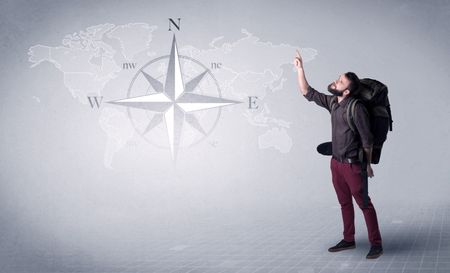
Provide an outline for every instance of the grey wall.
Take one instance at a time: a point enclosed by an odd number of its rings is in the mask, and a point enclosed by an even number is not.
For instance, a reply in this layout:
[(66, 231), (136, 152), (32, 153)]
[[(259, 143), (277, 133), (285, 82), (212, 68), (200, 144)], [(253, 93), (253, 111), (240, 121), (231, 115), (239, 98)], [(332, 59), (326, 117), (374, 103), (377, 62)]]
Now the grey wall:
[[(325, 92), (326, 85), (343, 72), (353, 71), (362, 77), (373, 77), (385, 82), (389, 87), (394, 119), (394, 130), (388, 137), (380, 166), (374, 166), (375, 177), (371, 182), (371, 193), (375, 204), (389, 204), (423, 202), (440, 202), (448, 204), (450, 170), (448, 166), (449, 110), (450, 94), (448, 90), (450, 70), (450, 3), (446, 1), (178, 1), (10, 1), (1, 1), (0, 47), (2, 51), (0, 115), (0, 236), (1, 247), (11, 249), (12, 256), (28, 251), (41, 251), (51, 248), (72, 248), (101, 254), (119, 237), (125, 242), (133, 242), (144, 235), (149, 241), (161, 235), (176, 236), (178, 229), (202, 217), (220, 214), (230, 218), (303, 206), (337, 205), (337, 201), (330, 181), (329, 160), (316, 154), (315, 145), (330, 138), (329, 115), (302, 98), (298, 92), (295, 76), (290, 67), (284, 67), (287, 80), (282, 90), (267, 95), (265, 101), (271, 102), (279, 117), (293, 122), (288, 132), (294, 143), (290, 153), (282, 154), (274, 150), (260, 150), (257, 145), (258, 129), (249, 125), (240, 113), (246, 109), (244, 104), (237, 113), (231, 110), (225, 114), (214, 134), (220, 145), (213, 149), (206, 142), (182, 154), (175, 169), (169, 157), (160, 158), (154, 147), (144, 146), (137, 149), (126, 149), (116, 156), (113, 170), (105, 168), (103, 162), (106, 137), (98, 124), (98, 113), (75, 101), (63, 84), (62, 75), (49, 63), (30, 70), (27, 53), (30, 46), (37, 44), (57, 46), (64, 35), (82, 30), (90, 26), (108, 22), (118, 25), (133, 22), (145, 22), (165, 29), (168, 17), (183, 17), (184, 29), (179, 38), (184, 44), (204, 48), (214, 37), (223, 36), (230, 42), (242, 37), (241, 29), (245, 28), (263, 41), (317, 49), (318, 54), (314, 60), (306, 64), (306, 74), (311, 85)], [(41, 97), (42, 103), (36, 104), (33, 96)], [(259, 62), (256, 58), (245, 62)]]

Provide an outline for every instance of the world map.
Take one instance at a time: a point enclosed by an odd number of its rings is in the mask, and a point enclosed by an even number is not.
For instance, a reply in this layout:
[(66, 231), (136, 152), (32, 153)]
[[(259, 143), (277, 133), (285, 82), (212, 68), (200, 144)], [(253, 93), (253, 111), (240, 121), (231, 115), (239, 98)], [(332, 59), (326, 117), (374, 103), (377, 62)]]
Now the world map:
[[(169, 53), (171, 36), (167, 34), (167, 29), (145, 23), (132, 23), (121, 25), (106, 23), (87, 28), (63, 37), (61, 45), (53, 46), (38, 44), (31, 46), (28, 51), (30, 67), (35, 68), (45, 62), (53, 64), (55, 68), (63, 74), (64, 85), (76, 101), (89, 107), (95, 106), (87, 97), (102, 97), (106, 100), (122, 98), (129, 87), (131, 80), (139, 67), (151, 60)], [(293, 144), (292, 139), (289, 135), (289, 129), (292, 122), (279, 117), (272, 111), (271, 100), (264, 100), (268, 93), (275, 93), (282, 90), (288, 75), (293, 72), (292, 60), (297, 47), (287, 44), (276, 44), (262, 40), (243, 28), (240, 39), (228, 41), (222, 36), (212, 38), (210, 43), (204, 48), (193, 47), (178, 40), (179, 54), (199, 61), (205, 65), (215, 61), (220, 62), (221, 68), (212, 71), (224, 98), (240, 101), (248, 104), (249, 97), (257, 97), (258, 104), (256, 109), (224, 108), (225, 111), (241, 111), (242, 117), (246, 119), (250, 125), (265, 130), (259, 136), (257, 142), (259, 149), (274, 149), (282, 153), (289, 153)], [(99, 109), (99, 125), (106, 135), (104, 162), (105, 168), (111, 168), (115, 154), (129, 144), (137, 133), (128, 116), (126, 108), (103, 103)], [(300, 48), (304, 62), (312, 61), (318, 54), (314, 48)], [(183, 135), (189, 136), (189, 128), (184, 128)], [(128, 69), (135, 65), (135, 69)]]

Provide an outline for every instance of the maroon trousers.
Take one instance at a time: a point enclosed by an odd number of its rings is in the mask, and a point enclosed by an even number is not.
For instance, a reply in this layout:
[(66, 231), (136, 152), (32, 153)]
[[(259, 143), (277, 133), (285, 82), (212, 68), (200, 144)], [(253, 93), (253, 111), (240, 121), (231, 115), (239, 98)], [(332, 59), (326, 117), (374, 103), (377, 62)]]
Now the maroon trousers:
[(332, 181), (341, 207), (344, 229), (343, 233), (345, 241), (354, 241), (355, 228), (354, 221), (354, 209), (352, 200), (352, 196), (362, 211), (364, 216), (368, 232), (368, 237), (371, 245), (381, 245), (382, 241), (378, 225), (377, 217), (375, 209), (369, 196), (368, 206), (364, 209), (363, 204), (363, 196), (361, 172), (361, 166), (357, 163), (342, 163), (333, 158), (332, 157), (331, 162)]

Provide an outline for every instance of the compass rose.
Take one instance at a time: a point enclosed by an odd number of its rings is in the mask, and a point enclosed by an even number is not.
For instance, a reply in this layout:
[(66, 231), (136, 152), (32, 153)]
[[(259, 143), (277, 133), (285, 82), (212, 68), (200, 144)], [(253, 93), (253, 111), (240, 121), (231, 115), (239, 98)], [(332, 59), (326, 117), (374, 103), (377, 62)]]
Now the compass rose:
[[(211, 71), (195, 60), (185, 56), (179, 55), (175, 35), (173, 37), (170, 55), (161, 57), (149, 62), (138, 71), (130, 86), (127, 98), (107, 102), (107, 103), (123, 106), (134, 109), (140, 109), (153, 114), (142, 130), (137, 131), (144, 136), (160, 124), (164, 123), (168, 138), (168, 145), (170, 148), (172, 159), (176, 159), (181, 140), (184, 124), (187, 123), (194, 128), (202, 135), (206, 138), (207, 132), (199, 119), (195, 114), (195, 112), (237, 104), (242, 102), (222, 98), (218, 84), (212, 76)], [(200, 85), (207, 75), (213, 78), (219, 97), (198, 94), (197, 90), (201, 90)], [(168, 58), (167, 69), (165, 75), (165, 80), (159, 80), (164, 77), (152, 76), (147, 67), (155, 62)], [(195, 64), (200, 65), (201, 71), (192, 77), (184, 84), (185, 75), (181, 65), (180, 59), (185, 59)], [(145, 95), (135, 96), (131, 94), (135, 81), (139, 76), (146, 86), (141, 85), (140, 88), (146, 88)], [(132, 119), (129, 111), (129, 117)]]

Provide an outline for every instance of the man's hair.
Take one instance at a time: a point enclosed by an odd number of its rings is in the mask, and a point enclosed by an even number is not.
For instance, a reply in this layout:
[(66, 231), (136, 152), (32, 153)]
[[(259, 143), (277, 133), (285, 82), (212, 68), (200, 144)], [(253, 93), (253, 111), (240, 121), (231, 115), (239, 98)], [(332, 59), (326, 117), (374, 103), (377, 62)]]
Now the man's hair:
[(348, 89), (349, 89), (350, 93), (351, 96), (357, 95), (357, 92), (359, 88), (360, 82), (359, 78), (358, 77), (355, 73), (352, 72), (349, 72), (345, 73), (345, 75), (350, 82)]

